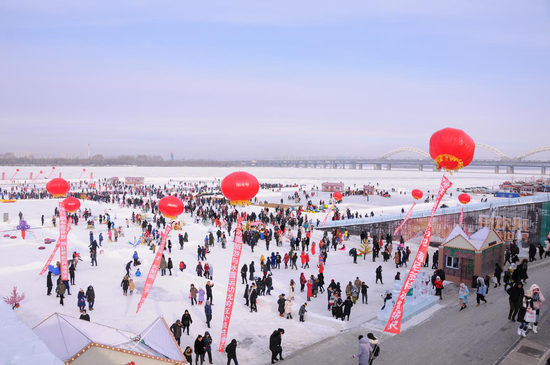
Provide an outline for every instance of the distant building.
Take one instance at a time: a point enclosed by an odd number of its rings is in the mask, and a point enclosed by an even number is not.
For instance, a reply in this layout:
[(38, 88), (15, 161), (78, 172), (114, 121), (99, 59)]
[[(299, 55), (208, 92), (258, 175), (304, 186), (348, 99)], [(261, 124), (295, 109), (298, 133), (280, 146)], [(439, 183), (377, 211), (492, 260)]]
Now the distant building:
[(370, 185), (364, 185), (363, 188), (363, 190), (365, 194), (374, 195), (375, 193), (375, 187)]
[(457, 283), (473, 283), (479, 277), (492, 276), (495, 268), (495, 263), (503, 265), (505, 247), (504, 242), (500, 236), (495, 230), (485, 227), (480, 230), (469, 237), (458, 224), (440, 246), (439, 249), (439, 268), (444, 270), (446, 277), (445, 279)]
[(322, 191), (325, 192), (336, 192), (336, 191), (340, 192), (344, 192), (344, 184), (342, 183), (335, 183), (325, 182), (323, 183), (322, 184)]
[(130, 185), (140, 185), (144, 184), (144, 177), (126, 177), (125, 180), (125, 184)]

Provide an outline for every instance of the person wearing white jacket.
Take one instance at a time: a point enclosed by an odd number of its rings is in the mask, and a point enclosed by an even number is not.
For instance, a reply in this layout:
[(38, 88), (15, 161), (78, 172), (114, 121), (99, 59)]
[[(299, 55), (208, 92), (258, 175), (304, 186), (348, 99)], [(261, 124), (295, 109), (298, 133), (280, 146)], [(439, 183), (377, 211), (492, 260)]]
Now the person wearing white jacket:
[(535, 310), (536, 314), (536, 322), (533, 323), (529, 325), (529, 328), (533, 330), (534, 333), (538, 333), (537, 329), (538, 325), (538, 321), (542, 304), (545, 300), (545, 299), (541, 291), (539, 286), (537, 284), (533, 284), (530, 289), (532, 293), (533, 305), (533, 309)]
[(292, 314), (292, 309), (293, 299), (291, 298), (287, 298), (289, 299), (286, 299), (284, 308), (285, 314), (287, 319), (293, 319)]

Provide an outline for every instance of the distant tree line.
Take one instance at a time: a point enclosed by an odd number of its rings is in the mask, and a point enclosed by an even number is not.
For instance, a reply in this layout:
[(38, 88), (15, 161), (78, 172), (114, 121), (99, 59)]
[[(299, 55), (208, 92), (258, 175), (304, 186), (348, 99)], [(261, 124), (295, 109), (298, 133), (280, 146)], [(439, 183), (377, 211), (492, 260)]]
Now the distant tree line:
[(132, 155), (121, 155), (114, 157), (106, 157), (102, 155), (95, 155), (90, 158), (36, 158), (32, 155), (23, 157), (16, 157), (12, 152), (0, 154), (0, 165), (13, 166), (24, 166), (28, 165), (53, 166), (129, 166), (193, 166), (206, 167), (210, 166), (219, 167), (246, 166), (251, 162), (243, 161), (223, 161), (198, 159), (196, 160), (165, 160), (162, 156)]

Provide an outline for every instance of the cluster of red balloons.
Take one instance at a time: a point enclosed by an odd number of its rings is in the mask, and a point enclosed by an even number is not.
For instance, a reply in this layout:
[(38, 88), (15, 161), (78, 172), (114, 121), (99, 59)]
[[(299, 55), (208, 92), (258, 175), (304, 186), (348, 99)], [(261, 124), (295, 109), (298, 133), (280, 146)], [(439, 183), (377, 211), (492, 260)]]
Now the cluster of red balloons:
[[(47, 191), (51, 194), (56, 198), (62, 197), (66, 196), (70, 189), (70, 185), (65, 179), (59, 178), (54, 178), (47, 183), (46, 187)], [(79, 199), (72, 197), (70, 197), (63, 200), (62, 204), (68, 212), (73, 213), (77, 211), (80, 207), (81, 203)]]

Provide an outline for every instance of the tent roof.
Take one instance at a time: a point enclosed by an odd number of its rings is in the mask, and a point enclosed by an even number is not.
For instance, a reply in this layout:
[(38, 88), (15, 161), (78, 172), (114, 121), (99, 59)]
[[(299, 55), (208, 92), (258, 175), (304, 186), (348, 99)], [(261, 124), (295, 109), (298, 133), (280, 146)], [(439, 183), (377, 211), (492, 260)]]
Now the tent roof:
[(454, 229), (452, 231), (444, 241), (443, 244), (445, 244), (453, 239), (458, 236), (462, 236), (463, 237), (468, 241), (469, 241), (469, 238), (459, 225), (456, 225)]
[(113, 347), (91, 342), (67, 361), (68, 364), (77, 365), (117, 364), (126, 364), (132, 362), (141, 365), (179, 364), (183, 364), (184, 362), (177, 361), (149, 355), (129, 350)]
[[(162, 358), (168, 358), (179, 361), (183, 361), (183, 356), (169, 329), (165, 324), (163, 317), (159, 317), (144, 331), (140, 335), (127, 331), (121, 330), (58, 313), (54, 313), (34, 328), (34, 332), (41, 338), (55, 355), (64, 361), (69, 359), (91, 343), (95, 343), (155, 356)], [(157, 324), (161, 323), (162, 327)]]
[(443, 242), (442, 246), (445, 246), (453, 241), (455, 241), (449, 246), (459, 244), (456, 239), (460, 236), (466, 242), (461, 245), (468, 244), (477, 251), (487, 248), (487, 242), (490, 237), (494, 238), (498, 241), (502, 242), (502, 241), (496, 232), (487, 227), (485, 227), (468, 237), (461, 227), (457, 225)]
[(0, 337), (3, 341), (0, 341), (0, 364), (26, 364), (30, 363), (34, 364), (63, 365), (63, 363), (33, 331), (24, 323), (19, 318), (14, 310), (10, 306), (3, 301), (0, 304), (0, 318), (2, 318), (2, 324), (0, 327)]

